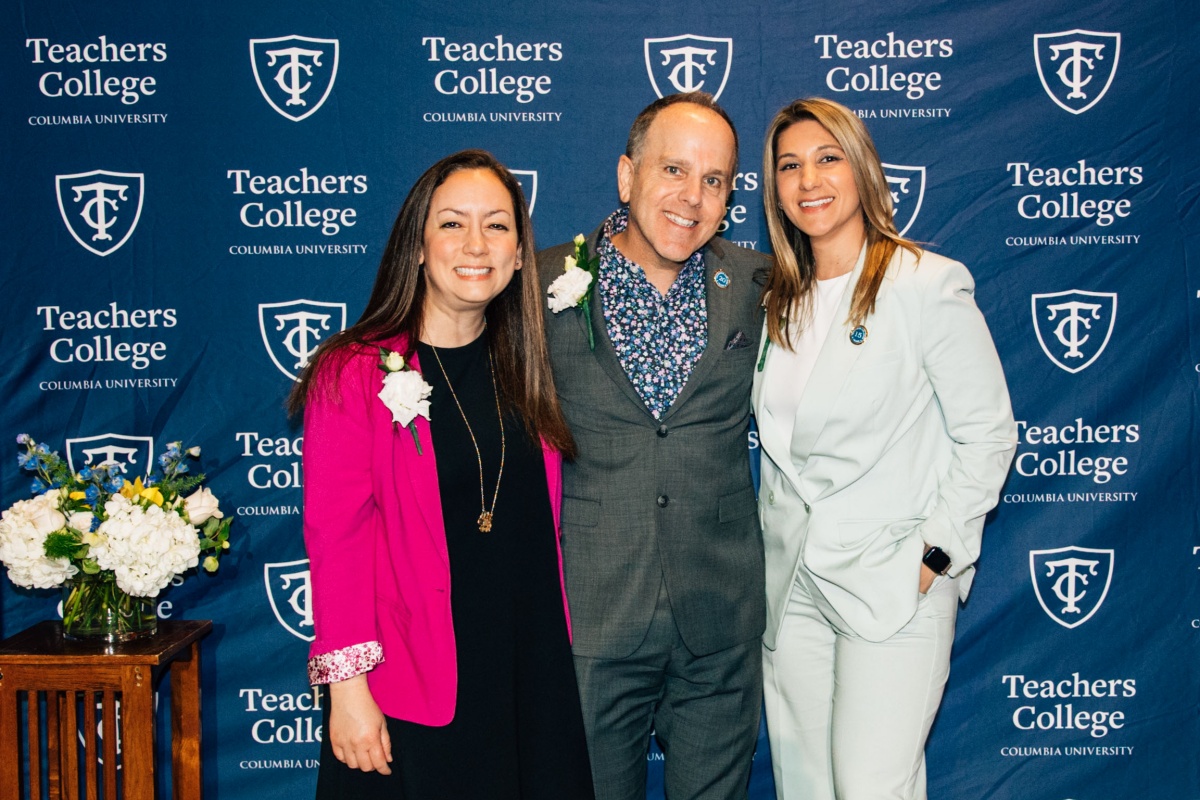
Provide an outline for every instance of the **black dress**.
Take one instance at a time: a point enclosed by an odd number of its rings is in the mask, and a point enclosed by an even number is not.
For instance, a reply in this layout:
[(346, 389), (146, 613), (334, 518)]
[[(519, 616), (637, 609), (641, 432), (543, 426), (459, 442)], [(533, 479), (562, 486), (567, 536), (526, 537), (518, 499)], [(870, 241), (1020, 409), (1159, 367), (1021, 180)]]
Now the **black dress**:
[[(388, 718), (393, 754), (391, 777), (351, 770), (335, 760), (328, 743), (323, 745), (317, 798), (404, 798), (408, 800), (570, 800), (594, 797), (562, 598), (554, 530), (542, 452), (528, 437), (523, 424), (511, 415), (504, 418), (505, 458), (491, 532), (480, 532), (479, 460), (463, 417), (465, 412), (482, 457), (484, 494), (490, 509), (500, 464), (501, 440), (485, 335), (465, 347), (433, 349), (419, 344), (418, 357), (424, 378), (432, 387), (430, 421), (450, 561), (452, 613), (456, 643), (458, 682), (454, 719), (445, 727), (434, 727)], [(461, 414), (438, 363), (438, 356), (462, 409)]]

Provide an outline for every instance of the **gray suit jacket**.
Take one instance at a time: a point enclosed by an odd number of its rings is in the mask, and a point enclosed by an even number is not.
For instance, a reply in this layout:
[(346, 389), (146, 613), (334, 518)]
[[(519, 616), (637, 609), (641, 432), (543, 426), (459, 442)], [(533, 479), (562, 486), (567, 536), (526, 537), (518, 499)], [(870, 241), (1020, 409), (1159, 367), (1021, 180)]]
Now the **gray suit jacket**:
[[(750, 391), (761, 329), (760, 287), (753, 276), (770, 262), (762, 255), (714, 238), (705, 251), (708, 345), (674, 404), (660, 421), (654, 419), (630, 382), (609, 340), (598, 295), (593, 293), (594, 352), (589, 349), (586, 324), (579, 309), (545, 313), (548, 342), (560, 401), (578, 447), (578, 458), (563, 465), (562, 547), (575, 654), (599, 658), (626, 658), (640, 645), (649, 627), (661, 583), (665, 582), (675, 621), (686, 646), (695, 655), (709, 654), (762, 636), (765, 624), (763, 548), (750, 472), (747, 435), (750, 417)], [(543, 290), (562, 272), (565, 257), (575, 251), (570, 243), (544, 250), (537, 258)], [(713, 278), (721, 270), (731, 279), (726, 289), (718, 287)], [(589, 237), (594, 254), (599, 231)]]

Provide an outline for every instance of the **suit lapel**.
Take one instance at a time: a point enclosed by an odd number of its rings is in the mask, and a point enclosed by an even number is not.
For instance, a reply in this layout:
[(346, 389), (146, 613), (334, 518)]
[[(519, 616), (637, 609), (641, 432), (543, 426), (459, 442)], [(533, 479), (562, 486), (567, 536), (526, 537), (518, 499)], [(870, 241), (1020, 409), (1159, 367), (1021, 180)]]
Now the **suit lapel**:
[[(847, 322), (855, 287), (863, 269), (866, 251), (864, 246), (839, 305), (830, 330), (808, 380), (797, 409), (790, 446), (790, 461), (795, 464), (797, 473), (802, 476), (811, 452), (835, 405), (847, 376), (863, 350), (851, 342)], [(810, 497), (811, 493), (801, 495)]]
[[(653, 417), (631, 382), (615, 351), (607, 330), (599, 287), (593, 285), (590, 306), (591, 320), (595, 344), (593, 355), (599, 364), (609, 377), (631, 401), (645, 413), (648, 421), (653, 421)], [(591, 235), (593, 257), (598, 257), (599, 243), (603, 225)], [(582, 313), (576, 313), (580, 327), (580, 333), (586, 341), (587, 333)]]
[[(395, 430), (393, 438), (393, 457), (395, 484), (401, 508), (413, 498), (428, 531), (433, 538), (434, 546), (448, 566), (449, 562), (434, 449), (429, 421), (420, 415), (414, 419), (422, 453), (418, 455), (411, 433), (406, 429)], [(421, 372), (415, 349), (409, 362), (412, 368)], [(410, 487), (411, 493), (402, 491), (405, 483)]]
[[(786, 430), (765, 405), (763, 397), (764, 372), (757, 369), (757, 360), (753, 378), (751, 400), (759, 433), (760, 446), (795, 491), (800, 494), (798, 471), (789, 449), (790, 439), (786, 437)], [(760, 358), (762, 358), (761, 349), (768, 340), (766, 320), (764, 319), (760, 340)], [(764, 371), (767, 363), (778, 348), (772, 344), (767, 350), (763, 363)]]
[(724, 345), (729, 335), (732, 309), (732, 295), (729, 290), (716, 287), (712, 279), (724, 264), (724, 259), (719, 251), (722, 242), (714, 238), (707, 247), (704, 256), (704, 285), (707, 321), (707, 346), (694, 366), (682, 389), (662, 418), (667, 419), (686, 403), (687, 399), (705, 379), (723, 353)]

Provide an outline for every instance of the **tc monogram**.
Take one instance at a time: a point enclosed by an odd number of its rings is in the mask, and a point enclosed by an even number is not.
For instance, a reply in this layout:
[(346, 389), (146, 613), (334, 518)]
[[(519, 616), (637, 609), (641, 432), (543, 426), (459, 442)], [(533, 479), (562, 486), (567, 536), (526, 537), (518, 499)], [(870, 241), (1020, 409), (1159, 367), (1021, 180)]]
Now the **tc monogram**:
[(1073, 290), (1050, 294), (1036, 294), (1032, 296), (1032, 311), (1035, 331), (1044, 353), (1056, 365), (1070, 373), (1077, 373), (1094, 363), (1105, 348), (1111, 336), (1115, 320), (1117, 297), (1116, 293), (1101, 293)]
[(915, 221), (922, 205), (926, 184), (926, 168), (922, 166), (911, 166), (882, 164), (893, 204), (893, 221), (900, 235), (905, 235)]
[(153, 447), (153, 439), (149, 437), (132, 436), (109, 433), (88, 437), (66, 439), (67, 464), (73, 472), (88, 467), (96, 468), (102, 466), (115, 467), (114, 473), (120, 474), (129, 479), (147, 475), (150, 470)]
[(310, 573), (307, 560), (264, 564), (264, 579), (271, 608), (281, 626), (300, 639), (310, 642), (314, 640), (312, 611), (310, 599), (311, 591)]
[(85, 173), (56, 176), (57, 199), (62, 218), (73, 238), (84, 248), (97, 255), (106, 256), (120, 248), (130, 237), (139, 220), (142, 207), (144, 177), (142, 173), (121, 173), (102, 170), (95, 170)]
[[(1053, 550), (1030, 551), (1030, 567), (1035, 593), (1043, 609), (1055, 621), (1067, 628), (1077, 628), (1093, 616), (1105, 599), (1111, 581), (1114, 551), (1074, 547), (1067, 547)], [(1051, 594), (1059, 602), (1049, 602)]]
[(337, 73), (339, 50), (339, 40), (296, 36), (250, 40), (251, 61), (256, 81), (265, 99), (280, 114), (294, 121), (301, 121), (317, 111), (329, 96)]
[[(732, 39), (688, 35), (644, 40), (646, 66), (651, 83), (657, 95), (662, 98), (667, 84), (676, 92), (709, 91), (715, 98), (719, 98), (726, 84), (732, 61)], [(719, 84), (715, 89), (711, 88), (719, 76)]]
[(1058, 33), (1034, 35), (1035, 60), (1042, 85), (1053, 101), (1071, 114), (1081, 114), (1095, 105), (1106, 93), (1115, 76), (1120, 48), (1120, 33), (1097, 33), (1077, 29)]
[(298, 380), (299, 374), (308, 364), (310, 358), (327, 335), (345, 329), (346, 304), (304, 300), (297, 300), (283, 303), (265, 303), (259, 305), (259, 322), (264, 344), (273, 362), (286, 375), (293, 380)]

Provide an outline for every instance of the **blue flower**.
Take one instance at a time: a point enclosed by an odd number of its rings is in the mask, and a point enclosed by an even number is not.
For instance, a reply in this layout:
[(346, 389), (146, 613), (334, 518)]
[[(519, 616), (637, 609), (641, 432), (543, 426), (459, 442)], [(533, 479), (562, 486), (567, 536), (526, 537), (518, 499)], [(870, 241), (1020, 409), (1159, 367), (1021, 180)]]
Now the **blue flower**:
[(50, 453), (49, 449), (47, 445), (43, 443), (38, 443), (34, 449), (39, 455), (46, 455)]
[(40, 478), (35, 478), (31, 483), (31, 492), (34, 494), (41, 494), (47, 489), (46, 485)]
[(93, 484), (86, 489), (85, 494), (89, 505), (95, 506), (100, 496), (100, 488)]
[(25, 433), (20, 433), (16, 438), (16, 443), (19, 444), (24, 445), (32, 442), (32, 438), (29, 434)]
[(27, 452), (18, 454), (17, 459), (18, 466), (30, 470), (35, 469), (36, 463), (32, 466), (30, 465), (31, 455)]
[(95, 532), (102, 523), (102, 522), (99, 516), (93, 515), (92, 520), (90, 526), (90, 531)]
[(173, 458), (169, 453), (165, 453), (160, 455), (158, 459), (159, 464), (164, 468), (171, 464)]
[(119, 475), (115, 475), (110, 480), (103, 484), (104, 490), (113, 493), (118, 492), (125, 482), (124, 478)]
[(89, 467), (85, 466), (80, 470), (79, 475), (79, 479), (86, 481), (91, 480), (93, 476), (93, 470)]

